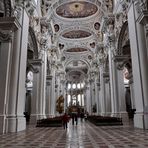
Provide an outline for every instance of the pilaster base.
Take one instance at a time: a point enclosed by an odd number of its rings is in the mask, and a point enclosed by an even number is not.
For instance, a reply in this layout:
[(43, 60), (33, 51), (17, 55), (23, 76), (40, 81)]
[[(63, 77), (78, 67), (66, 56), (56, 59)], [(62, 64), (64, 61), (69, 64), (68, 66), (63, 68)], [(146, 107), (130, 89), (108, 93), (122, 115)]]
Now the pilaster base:
[(120, 118), (121, 117), (120, 113), (111, 113), (111, 117), (119, 117)]
[(37, 115), (38, 117), (38, 119), (45, 119), (47, 117), (45, 116), (46, 115), (41, 114)]
[(129, 125), (130, 123), (129, 119), (128, 114), (127, 112), (122, 112), (121, 111), (120, 116), (122, 119), (123, 125)]
[(106, 112), (106, 116), (111, 116), (111, 112)]
[(17, 131), (17, 120), (16, 116), (7, 116), (6, 119), (6, 123), (5, 121), (6, 125), (6, 131), (4, 132), (8, 133), (15, 132)]
[(26, 118), (25, 120), (24, 116), (18, 116), (20, 117), (13, 116), (9, 116), (11, 117), (7, 116), (6, 119), (6, 131), (4, 132), (8, 133), (21, 131), (26, 129)]
[(143, 111), (142, 113), (138, 113), (134, 115), (134, 127), (144, 129), (148, 129), (148, 114), (143, 114)]
[(36, 114), (34, 115), (30, 115), (30, 119), (29, 124), (33, 124), (36, 125), (37, 123), (38, 118)]
[(27, 129), (26, 128), (26, 120), (24, 116), (21, 116), (17, 117), (17, 132), (20, 131)]
[(0, 134), (4, 134), (5, 132), (5, 116), (4, 115), (0, 115)]
[(37, 124), (37, 120), (44, 119), (47, 117), (45, 115), (33, 114), (31, 116), (30, 114), (30, 119), (29, 124), (33, 124), (36, 125)]
[(102, 111), (101, 116), (106, 116), (106, 114), (107, 113), (103, 112)]

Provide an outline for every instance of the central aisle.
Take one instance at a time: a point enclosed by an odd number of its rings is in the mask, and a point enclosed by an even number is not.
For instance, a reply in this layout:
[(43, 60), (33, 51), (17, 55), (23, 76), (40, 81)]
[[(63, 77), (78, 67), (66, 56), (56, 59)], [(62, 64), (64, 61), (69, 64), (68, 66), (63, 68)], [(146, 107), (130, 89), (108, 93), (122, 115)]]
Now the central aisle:
[(63, 127), (53, 128), (42, 128), (30, 127), (25, 131), (4, 135), (0, 135), (0, 148), (132, 148), (147, 148), (148, 146), (148, 131), (138, 130), (140, 129), (135, 129), (132, 127), (115, 126), (97, 127), (93, 125), (90, 123), (83, 121), (81, 122), (79, 119), (78, 125), (72, 125), (71, 121), (69, 122), (68, 129), (64, 131)]

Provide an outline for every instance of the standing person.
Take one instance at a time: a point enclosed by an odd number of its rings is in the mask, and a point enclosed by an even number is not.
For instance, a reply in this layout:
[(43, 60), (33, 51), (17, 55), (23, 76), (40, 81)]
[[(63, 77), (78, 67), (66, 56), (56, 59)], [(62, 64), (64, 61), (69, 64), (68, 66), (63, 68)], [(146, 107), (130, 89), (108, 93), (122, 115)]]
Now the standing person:
[(64, 130), (66, 128), (67, 130), (67, 123), (69, 119), (68, 120), (68, 115), (65, 113), (62, 118)]
[(74, 125), (75, 116), (72, 112), (72, 125)]
[(77, 126), (78, 121), (78, 117), (76, 113), (75, 116), (75, 120)]

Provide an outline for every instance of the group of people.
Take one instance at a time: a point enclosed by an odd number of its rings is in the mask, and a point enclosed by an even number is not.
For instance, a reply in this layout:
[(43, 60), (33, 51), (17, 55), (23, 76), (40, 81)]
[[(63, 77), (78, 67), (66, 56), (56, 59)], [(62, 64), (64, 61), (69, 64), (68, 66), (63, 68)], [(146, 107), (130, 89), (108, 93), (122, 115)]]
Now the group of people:
[[(68, 115), (66, 114), (68, 113), (65, 113), (62, 118), (63, 124), (64, 129), (67, 129), (68, 126), (67, 125), (70, 119)], [(78, 118), (77, 114), (72, 113), (74, 114), (71, 115), (72, 121), (72, 125), (76, 124), (77, 126), (78, 122)]]

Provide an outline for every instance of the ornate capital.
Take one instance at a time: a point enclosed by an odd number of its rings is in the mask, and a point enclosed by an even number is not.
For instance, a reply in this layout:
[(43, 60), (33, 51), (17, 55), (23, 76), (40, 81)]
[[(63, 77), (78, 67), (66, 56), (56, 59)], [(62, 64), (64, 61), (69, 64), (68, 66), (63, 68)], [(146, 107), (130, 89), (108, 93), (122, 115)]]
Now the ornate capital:
[(28, 62), (30, 67), (33, 72), (34, 73), (38, 73), (39, 71), (39, 69), (42, 64), (42, 60), (40, 59), (36, 59), (32, 60), (29, 60)]
[(118, 70), (123, 70), (124, 68), (124, 62), (117, 62), (117, 66), (116, 66)]
[(6, 31), (0, 30), (0, 42), (8, 42), (12, 40), (13, 32), (11, 31)]
[(13, 36), (14, 31), (16, 31), (20, 26), (20, 25), (17, 20), (13, 17), (9, 18), (11, 17), (8, 17), (4, 18), (0, 18), (0, 41), (3, 42), (7, 42), (11, 41), (11, 40)]

